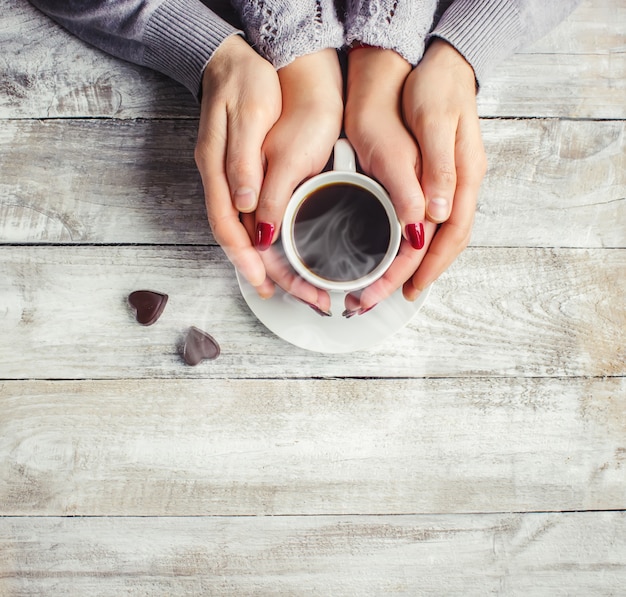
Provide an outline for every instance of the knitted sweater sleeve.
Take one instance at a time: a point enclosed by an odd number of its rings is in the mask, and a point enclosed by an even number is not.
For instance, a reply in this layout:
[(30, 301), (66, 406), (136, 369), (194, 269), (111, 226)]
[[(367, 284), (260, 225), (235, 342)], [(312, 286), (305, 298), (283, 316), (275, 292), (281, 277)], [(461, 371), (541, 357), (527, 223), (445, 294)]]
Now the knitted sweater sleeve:
[(425, 39), (432, 26), (437, 0), (348, 0), (345, 23), (347, 44), (357, 41), (365, 44), (394, 50), (412, 64), (418, 63), (424, 52)]
[(540, 38), (572, 12), (581, 0), (560, 0), (552, 2), (548, 0), (455, 0), (445, 12), (429, 36), (444, 39), (458, 50), (472, 66), (479, 86), (486, 79), (495, 66), (516, 51)]
[(235, 27), (221, 18), (200, 0), (30, 0), (34, 5), (68, 30), (85, 41), (113, 55), (156, 70), (165, 74), (187, 87), (195, 97), (199, 96), (203, 71), (213, 53), (226, 37), (239, 32)]
[(237, 10), (243, 23), (247, 37), (256, 50), (278, 69), (288, 64), (300, 56), (313, 53), (326, 48), (340, 48), (344, 43), (344, 35), (343, 26), (338, 19), (333, 0), (299, 0), (295, 2), (286, 2), (279, 0), (231, 0)]

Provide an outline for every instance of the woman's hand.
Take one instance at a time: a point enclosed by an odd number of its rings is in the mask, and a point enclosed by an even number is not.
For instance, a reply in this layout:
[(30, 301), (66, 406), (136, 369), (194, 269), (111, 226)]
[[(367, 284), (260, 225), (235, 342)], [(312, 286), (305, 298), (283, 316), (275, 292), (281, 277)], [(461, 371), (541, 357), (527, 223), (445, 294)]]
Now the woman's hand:
[(330, 298), (326, 292), (319, 291), (299, 278), (290, 277), (286, 268), (278, 267), (276, 260), (263, 255), (277, 238), (286, 206), (296, 187), (305, 179), (322, 171), (329, 159), (334, 145), (340, 134), (343, 114), (343, 91), (341, 71), (336, 51), (328, 49), (313, 54), (302, 56), (278, 71), (282, 96), (282, 112), (279, 119), (269, 132), (263, 145), (263, 154), (266, 164), (266, 170), (255, 215), (254, 237), (255, 245), (266, 262), (266, 266), (273, 265), (267, 271), (277, 284), (295, 296), (325, 312), (330, 309)]
[(282, 95), (282, 114), (265, 139), (263, 150), (267, 165), (259, 202), (256, 212), (256, 246), (261, 250), (267, 249), (278, 234), (282, 218), (288, 201), (298, 184), (307, 178), (320, 172), (328, 161), (334, 144), (340, 135), (343, 114), (342, 79), (336, 50), (329, 49), (300, 57), (278, 71)]
[(404, 286), (404, 296), (412, 301), (448, 267), (469, 242), (480, 185), (486, 172), (487, 164), (481, 136), (476, 104), (475, 79), (473, 69), (453, 47), (443, 40), (435, 40), (429, 46), (422, 60), (406, 79), (402, 96), (403, 115), (407, 126), (417, 141), (421, 154), (421, 185), (426, 201), (426, 214), (430, 222), (442, 223), (417, 271)]
[(364, 312), (389, 296), (412, 277), (425, 254), (436, 227), (433, 223), (425, 221), (425, 200), (419, 181), (421, 171), (420, 152), (416, 142), (403, 121), (401, 110), (401, 100), (404, 83), (411, 70), (411, 65), (394, 51), (375, 48), (362, 48), (349, 53), (345, 125), (346, 133), (357, 153), (361, 168), (381, 182), (389, 193), (402, 227), (404, 238), (401, 244), (399, 254), (384, 276), (361, 293), (359, 297), (348, 295), (346, 305), (348, 313)]
[(239, 217), (240, 212), (251, 212), (256, 209), (264, 175), (264, 162), (262, 146), (266, 136), (281, 114), (281, 93), (279, 79), (273, 66), (259, 55), (238, 35), (226, 39), (214, 54), (203, 75), (203, 92), (198, 137), (195, 154), (196, 162), (203, 182), (208, 219), (215, 238), (222, 247), (229, 259), (261, 296), (268, 297), (273, 293), (273, 284), (267, 279), (264, 265)]
[(391, 51), (371, 48), (360, 49), (349, 55), (348, 90), (346, 105), (346, 131), (357, 152), (363, 169), (378, 179), (389, 192), (403, 227), (404, 239), (398, 256), (386, 274), (357, 297), (349, 295), (345, 303), (349, 314), (367, 311), (402, 286), (405, 298), (413, 300), (448, 267), (469, 241), (479, 186), (486, 170), (486, 159), (481, 139), (475, 99), (475, 82), (472, 68), (451, 45), (436, 39), (428, 48), (422, 61), (412, 72), (409, 65)]

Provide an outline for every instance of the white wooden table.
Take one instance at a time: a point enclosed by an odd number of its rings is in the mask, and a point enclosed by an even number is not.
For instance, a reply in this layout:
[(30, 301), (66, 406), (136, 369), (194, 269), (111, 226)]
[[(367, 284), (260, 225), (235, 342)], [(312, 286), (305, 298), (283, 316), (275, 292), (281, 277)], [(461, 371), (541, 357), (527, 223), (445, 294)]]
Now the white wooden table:
[[(0, 0), (0, 489), (0, 596), (333, 595), (607, 595), (626, 595), (626, 153), (626, 0), (588, 0), (553, 33), (502, 66), (480, 95), (480, 114), (490, 166), (481, 194), (472, 244), (435, 286), (426, 306), (407, 327), (374, 351), (329, 357), (294, 348), (271, 334), (251, 314), (240, 296), (232, 268), (210, 235), (193, 158), (198, 109), (186, 90), (160, 76), (102, 54), (65, 33), (23, 0)], [(211, 332), (222, 346), (220, 359), (189, 368), (180, 358), (179, 345), (190, 324)], [(159, 323), (147, 329), (135, 323), (125, 300), (138, 287), (166, 291), (171, 299)]]

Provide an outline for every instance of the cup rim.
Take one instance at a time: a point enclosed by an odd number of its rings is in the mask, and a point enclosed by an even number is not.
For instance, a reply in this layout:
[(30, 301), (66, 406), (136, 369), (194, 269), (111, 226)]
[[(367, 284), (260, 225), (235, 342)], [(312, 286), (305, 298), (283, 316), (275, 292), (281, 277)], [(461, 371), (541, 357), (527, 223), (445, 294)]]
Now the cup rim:
[[(397, 255), (401, 240), (401, 227), (391, 200), (385, 189), (375, 180), (358, 172), (342, 170), (330, 170), (316, 175), (302, 183), (294, 192), (289, 201), (283, 218), (281, 236), (284, 251), (289, 262), (301, 277), (315, 286), (330, 291), (347, 292), (361, 290), (383, 276)], [(316, 274), (306, 267), (298, 253), (293, 235), (293, 223), (301, 205), (314, 191), (322, 187), (334, 184), (351, 184), (364, 189), (374, 196), (384, 208), (390, 225), (390, 239), (388, 248), (379, 264), (369, 273), (357, 279), (344, 281), (329, 280)]]

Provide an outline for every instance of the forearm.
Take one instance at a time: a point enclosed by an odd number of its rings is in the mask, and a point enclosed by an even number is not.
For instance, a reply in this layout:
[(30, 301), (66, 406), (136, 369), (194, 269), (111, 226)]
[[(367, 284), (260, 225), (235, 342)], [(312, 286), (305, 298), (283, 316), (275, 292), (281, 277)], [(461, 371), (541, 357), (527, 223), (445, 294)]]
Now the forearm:
[(200, 93), (202, 74), (215, 49), (229, 36), (238, 31), (235, 27), (224, 20), (198, 0), (122, 0), (115, 2), (92, 0), (88, 2), (69, 2), (65, 0), (30, 0), (33, 4), (72, 33), (89, 43), (113, 55), (163, 73), (184, 85), (197, 97)]
[(561, 0), (554, 2), (543, 0), (455, 0), (446, 11), (431, 33), (429, 38), (440, 38), (451, 44), (473, 67), (476, 79), (479, 84), (488, 76), (495, 66), (521, 48), (527, 46), (544, 35), (569, 15), (581, 0)]

